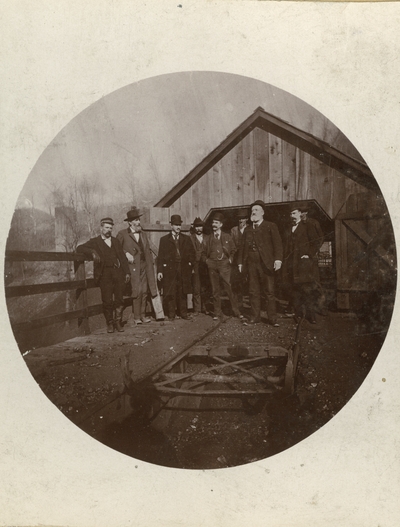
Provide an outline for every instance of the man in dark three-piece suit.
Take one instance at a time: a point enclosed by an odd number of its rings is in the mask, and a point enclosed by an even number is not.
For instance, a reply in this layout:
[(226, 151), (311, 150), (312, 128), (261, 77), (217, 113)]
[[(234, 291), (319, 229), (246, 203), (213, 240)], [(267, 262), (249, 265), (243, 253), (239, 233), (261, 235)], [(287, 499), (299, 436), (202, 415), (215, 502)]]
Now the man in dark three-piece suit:
[[(242, 310), (243, 306), (243, 300), (245, 285), (246, 280), (247, 282), (247, 277), (245, 273), (240, 273), (238, 269), (238, 260), (239, 252), (242, 242), (244, 231), (248, 224), (249, 213), (247, 209), (240, 209), (237, 214), (238, 224), (233, 227), (230, 232), (236, 248), (236, 252), (233, 259), (231, 279), (232, 290), (237, 299), (238, 310)], [(244, 318), (242, 314), (241, 318)]]
[[(102, 219), (100, 223), (100, 235), (78, 246), (76, 251), (93, 258), (94, 264), (94, 278), (96, 285), (100, 286), (103, 306), (103, 311), (107, 325), (107, 331), (110, 333), (114, 332), (114, 327), (119, 331), (124, 331), (121, 324), (123, 307), (123, 294), (124, 284), (130, 282), (130, 273), (127, 259), (119, 241), (111, 235), (114, 223), (112, 219), (108, 217)], [(114, 317), (114, 308), (115, 310), (115, 320)]]
[(217, 212), (213, 215), (212, 224), (212, 232), (205, 242), (204, 247), (204, 255), (205, 261), (208, 267), (212, 290), (214, 309), (214, 319), (220, 318), (224, 319), (221, 306), (221, 294), (220, 281), (222, 281), (225, 290), (229, 298), (234, 317), (240, 317), (236, 298), (232, 291), (231, 284), (231, 267), (236, 248), (231, 236), (227, 233), (221, 230), (225, 220), (223, 213)]
[(157, 261), (157, 278), (162, 284), (165, 304), (168, 317), (171, 321), (175, 318), (177, 311), (182, 319), (189, 319), (187, 308), (187, 295), (192, 293), (192, 274), (196, 258), (194, 248), (192, 242), (188, 236), (181, 233), (182, 220), (180, 215), (172, 215), (170, 220), (172, 232), (160, 239), (159, 250)]
[(208, 269), (203, 258), (203, 254), (206, 240), (208, 239), (208, 235), (204, 235), (204, 222), (198, 217), (196, 217), (193, 223), (193, 231), (190, 236), (195, 251), (196, 257), (194, 265), (194, 271), (192, 276), (193, 280), (193, 314), (196, 315), (202, 312), (207, 313), (207, 296), (209, 285)]
[(310, 218), (303, 220), (304, 210), (302, 205), (293, 203), (289, 208), (291, 223), (285, 234), (285, 247), (282, 274), (282, 280), (291, 290), (291, 300), (296, 318), (306, 317), (312, 324), (316, 324), (315, 312), (321, 292), (319, 283), (318, 253), (323, 241), (323, 234), (318, 221)]
[(281, 268), (283, 256), (283, 251), (281, 238), (276, 224), (264, 220), (264, 211), (265, 205), (260, 199), (251, 205), (251, 212), (250, 219), (252, 223), (244, 231), (238, 258), (239, 271), (248, 270), (249, 280), (249, 295), (251, 310), (251, 317), (248, 322), (250, 325), (260, 321), (261, 305), (261, 293), (263, 292), (265, 296), (267, 304), (267, 312), (269, 323), (276, 327), (280, 327), (277, 321), (276, 304), (274, 292), (274, 285), (275, 273)]
[(127, 212), (127, 217), (124, 221), (128, 222), (128, 228), (118, 232), (117, 238), (121, 244), (128, 261), (131, 275), (131, 283), (133, 303), (132, 307), (135, 324), (149, 323), (151, 319), (145, 316), (146, 303), (149, 289), (152, 297), (156, 297), (158, 293), (156, 283), (153, 257), (151, 252), (149, 242), (146, 233), (142, 230), (140, 222), (141, 213), (135, 206)]

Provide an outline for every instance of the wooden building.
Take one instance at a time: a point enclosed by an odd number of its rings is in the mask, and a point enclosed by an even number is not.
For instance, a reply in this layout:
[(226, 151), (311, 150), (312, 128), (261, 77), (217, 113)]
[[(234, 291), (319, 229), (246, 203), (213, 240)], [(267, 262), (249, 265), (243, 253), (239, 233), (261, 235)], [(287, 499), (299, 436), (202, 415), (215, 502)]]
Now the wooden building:
[(350, 156), (348, 145), (333, 147), (322, 139), (296, 127), (258, 107), (241, 125), (234, 130), (162, 198), (150, 210), (150, 221), (153, 241), (156, 246), (163, 231), (169, 229), (169, 219), (172, 214), (180, 214), (187, 228), (196, 216), (208, 221), (213, 210), (223, 210), (229, 219), (228, 228), (236, 222), (235, 213), (240, 208), (248, 206), (259, 198), (267, 204), (266, 216), (282, 229), (287, 216), (287, 203), (294, 201), (307, 201), (311, 206), (310, 216), (314, 216), (320, 221), (333, 252), (333, 268), (336, 278), (338, 308), (351, 309), (361, 293), (371, 293), (378, 287), (390, 290), (389, 295), (394, 296), (392, 288), (396, 274), (396, 259), (393, 231), (388, 213), (377, 182), (368, 167), (360, 156)]

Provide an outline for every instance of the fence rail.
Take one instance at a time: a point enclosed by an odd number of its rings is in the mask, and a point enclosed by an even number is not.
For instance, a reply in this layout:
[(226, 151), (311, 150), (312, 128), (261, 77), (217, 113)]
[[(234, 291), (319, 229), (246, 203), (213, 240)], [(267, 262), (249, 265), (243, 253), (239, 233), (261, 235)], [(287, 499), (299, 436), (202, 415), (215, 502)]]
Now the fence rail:
[(75, 280), (15, 286), (7, 285), (5, 289), (6, 298), (10, 298), (23, 297), (31, 295), (76, 290), (76, 301), (78, 309), (48, 316), (39, 318), (34, 318), (20, 322), (11, 323), (14, 331), (27, 331), (38, 328), (71, 320), (78, 319), (78, 325), (83, 324), (84, 334), (90, 334), (89, 318), (98, 315), (102, 313), (102, 304), (88, 306), (87, 290), (96, 287), (93, 279), (86, 279), (85, 262), (92, 259), (78, 253), (30, 251), (6, 251), (5, 258), (6, 262), (32, 262), (36, 261), (45, 262), (59, 262), (66, 261), (75, 263)]

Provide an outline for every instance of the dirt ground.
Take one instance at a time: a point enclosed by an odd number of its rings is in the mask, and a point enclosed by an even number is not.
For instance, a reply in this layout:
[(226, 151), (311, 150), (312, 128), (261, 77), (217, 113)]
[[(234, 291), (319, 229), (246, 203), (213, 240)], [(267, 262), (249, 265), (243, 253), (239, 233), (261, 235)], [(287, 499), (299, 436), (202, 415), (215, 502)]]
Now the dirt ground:
[(156, 322), (135, 327), (129, 319), (123, 333), (107, 334), (103, 328), (86, 337), (78, 337), (56, 345), (31, 351), (24, 357), (31, 372), (45, 394), (69, 419), (91, 435), (112, 448), (139, 459), (167, 466), (198, 469), (234, 466), (271, 456), (292, 446), (320, 428), (346, 404), (359, 387), (375, 361), (386, 335), (386, 329), (370, 329), (366, 323), (353, 314), (329, 312), (327, 317), (319, 316), (316, 326), (303, 321), (300, 339), (300, 354), (294, 395), (284, 398), (268, 397), (257, 411), (244, 407), (241, 401), (224, 398), (211, 400), (192, 408), (178, 409), (170, 415), (167, 426), (163, 426), (162, 412), (151, 423), (138, 420), (129, 405), (129, 399), (119, 397), (124, 388), (124, 364), (128, 365), (131, 377), (135, 382), (147, 377), (168, 360), (175, 357), (207, 333), (201, 343), (208, 346), (256, 343), (267, 343), (289, 348), (294, 340), (296, 326), (293, 319), (279, 314), (280, 328), (274, 328), (263, 322), (254, 326), (245, 326), (239, 319), (231, 318), (224, 323), (216, 323), (210, 316), (200, 315), (190, 321)]

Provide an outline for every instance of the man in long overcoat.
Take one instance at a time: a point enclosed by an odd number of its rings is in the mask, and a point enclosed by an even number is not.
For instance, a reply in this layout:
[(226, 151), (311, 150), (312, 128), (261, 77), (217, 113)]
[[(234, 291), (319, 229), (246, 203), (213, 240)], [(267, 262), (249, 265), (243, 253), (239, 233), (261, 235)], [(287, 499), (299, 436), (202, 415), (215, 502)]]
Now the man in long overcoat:
[(193, 223), (193, 231), (190, 236), (193, 246), (195, 250), (196, 258), (192, 277), (193, 281), (193, 314), (196, 315), (201, 312), (208, 313), (206, 305), (209, 287), (209, 281), (208, 270), (203, 257), (204, 248), (208, 235), (204, 235), (204, 222), (198, 217), (196, 217)]
[(266, 298), (268, 319), (271, 325), (279, 327), (277, 319), (275, 293), (275, 273), (281, 268), (283, 255), (282, 241), (276, 224), (264, 220), (265, 205), (260, 199), (252, 204), (250, 219), (252, 223), (244, 231), (238, 258), (238, 264), (240, 272), (248, 270), (249, 280), (249, 295), (251, 310), (251, 317), (247, 323), (254, 324), (261, 320), (261, 293), (263, 292)]
[(238, 309), (236, 297), (233, 294), (231, 286), (231, 268), (236, 248), (234, 243), (230, 234), (222, 231), (222, 227), (225, 221), (223, 214), (217, 211), (213, 216), (212, 223), (212, 232), (205, 242), (204, 253), (204, 257), (208, 268), (212, 290), (214, 309), (214, 319), (224, 318), (221, 305), (221, 281), (229, 299), (234, 317), (240, 317), (240, 313)]
[(159, 249), (157, 261), (157, 278), (162, 283), (165, 305), (169, 320), (173, 320), (178, 312), (181, 318), (185, 319), (189, 319), (187, 308), (187, 295), (192, 293), (192, 274), (196, 258), (194, 248), (190, 237), (181, 233), (182, 220), (180, 215), (172, 215), (170, 221), (172, 230), (168, 235), (164, 236), (160, 239)]
[[(130, 273), (127, 259), (119, 241), (111, 235), (114, 223), (112, 219), (108, 217), (101, 220), (100, 235), (78, 246), (76, 251), (93, 258), (94, 264), (94, 278), (96, 285), (100, 286), (103, 306), (103, 311), (107, 325), (107, 331), (110, 333), (114, 332), (114, 327), (119, 331), (124, 331), (121, 324), (123, 308), (123, 294), (124, 284), (129, 282), (130, 278)], [(115, 320), (114, 317), (114, 308), (115, 310)]]
[(282, 273), (282, 280), (290, 289), (292, 293), (292, 303), (296, 319), (306, 317), (311, 323), (316, 324), (315, 314), (316, 300), (320, 293), (319, 283), (318, 252), (323, 241), (322, 232), (317, 221), (302, 221), (302, 206), (294, 202), (290, 207), (290, 214), (291, 224), (287, 229), (285, 234), (284, 249), (284, 257)]
[(157, 289), (155, 277), (155, 271), (153, 258), (147, 236), (141, 227), (140, 218), (142, 215), (136, 207), (132, 207), (127, 213), (127, 217), (123, 220), (128, 222), (128, 228), (118, 232), (117, 238), (120, 242), (128, 260), (131, 276), (131, 283), (133, 304), (132, 307), (135, 324), (149, 323), (151, 319), (145, 316), (146, 304), (149, 290), (152, 297), (157, 296)]

